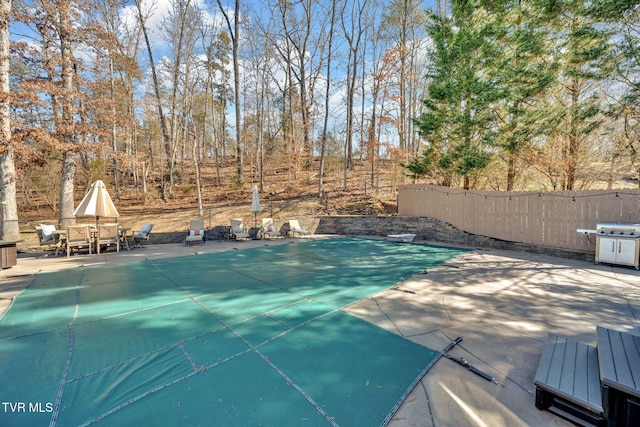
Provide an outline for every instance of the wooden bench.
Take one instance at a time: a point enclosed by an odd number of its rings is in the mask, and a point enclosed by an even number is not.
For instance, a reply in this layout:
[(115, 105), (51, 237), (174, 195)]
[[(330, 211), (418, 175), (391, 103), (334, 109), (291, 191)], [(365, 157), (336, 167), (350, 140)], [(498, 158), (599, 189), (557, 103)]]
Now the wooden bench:
[(607, 420), (603, 408), (597, 348), (550, 333), (538, 366), (534, 381), (536, 388), (536, 408), (543, 410), (547, 410), (574, 423), (581, 425), (586, 423), (598, 426), (607, 426)]

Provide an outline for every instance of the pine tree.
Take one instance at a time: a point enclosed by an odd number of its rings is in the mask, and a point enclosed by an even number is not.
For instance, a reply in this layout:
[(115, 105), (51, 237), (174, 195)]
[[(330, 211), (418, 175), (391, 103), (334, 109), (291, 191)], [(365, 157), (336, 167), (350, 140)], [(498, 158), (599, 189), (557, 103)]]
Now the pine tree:
[(602, 123), (603, 100), (598, 95), (601, 81), (609, 77), (612, 71), (610, 33), (609, 29), (601, 25), (601, 21), (589, 13), (588, 3), (577, 0), (557, 0), (552, 2), (543, 2), (545, 17), (556, 38), (550, 40), (553, 53), (559, 62), (559, 76), (557, 90), (557, 98), (554, 103), (554, 108), (547, 113), (556, 120), (549, 132), (551, 139), (560, 140), (562, 147), (561, 152), (562, 168), (559, 172), (562, 178), (562, 189), (573, 190), (583, 161), (583, 153), (586, 149), (585, 144)]
[(442, 169), (445, 176), (444, 185), (452, 185), (450, 177), (457, 175), (463, 177), (463, 188), (469, 189), (473, 177), (490, 163), (491, 155), (491, 145), (495, 137), (494, 125), (495, 117), (492, 107), (500, 95), (499, 88), (487, 71), (493, 68), (498, 52), (492, 41), (496, 35), (494, 25), (475, 0), (452, 0), (452, 17), (431, 15), (428, 31), (434, 43), (432, 54), (432, 63), (427, 75), (429, 83), (428, 96), (424, 101), (425, 111), (417, 121), (421, 136), (427, 139), (427, 144), (439, 152), (438, 166)]
[(550, 54), (546, 40), (549, 35), (544, 23), (544, 17), (534, 3), (521, 0), (505, 0), (494, 2), (487, 2), (487, 7), (492, 13), (496, 28), (496, 36), (492, 42), (501, 53), (494, 69), (490, 71), (498, 83), (501, 101), (496, 105), (495, 111), (498, 116), (499, 127), (494, 144), (500, 149), (507, 167), (506, 191), (510, 191), (514, 189), (523, 155), (527, 153), (535, 137), (545, 129), (547, 120), (545, 112), (547, 108), (546, 98), (551, 86), (557, 79), (557, 71), (558, 65)]

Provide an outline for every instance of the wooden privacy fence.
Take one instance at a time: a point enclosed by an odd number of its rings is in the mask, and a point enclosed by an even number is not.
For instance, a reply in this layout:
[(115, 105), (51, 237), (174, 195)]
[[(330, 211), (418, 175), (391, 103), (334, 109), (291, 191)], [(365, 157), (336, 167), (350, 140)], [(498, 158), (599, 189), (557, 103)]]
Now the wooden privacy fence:
[(509, 241), (576, 250), (594, 250), (595, 236), (577, 233), (576, 229), (596, 229), (596, 223), (609, 222), (640, 223), (640, 189), (532, 192), (473, 191), (426, 185), (413, 184), (401, 186), (398, 193), (398, 215), (434, 218), (451, 224), (460, 229), (471, 233)]

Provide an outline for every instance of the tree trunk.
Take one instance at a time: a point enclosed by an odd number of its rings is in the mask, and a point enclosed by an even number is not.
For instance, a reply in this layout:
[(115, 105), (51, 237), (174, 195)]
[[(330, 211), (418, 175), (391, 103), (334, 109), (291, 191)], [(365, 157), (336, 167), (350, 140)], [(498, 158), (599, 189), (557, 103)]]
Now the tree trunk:
[(244, 167), (243, 160), (243, 150), (241, 142), (241, 110), (240, 101), (241, 97), (240, 90), (239, 44), (240, 8), (240, 0), (235, 0), (234, 17), (234, 21), (232, 25), (228, 15), (227, 10), (222, 4), (220, 0), (217, 0), (219, 8), (224, 17), (232, 40), (234, 81), (235, 116), (236, 152), (236, 162), (237, 168), (236, 170), (235, 185), (242, 186), (244, 185), (243, 171)]
[(332, 7), (329, 36), (328, 44), (327, 65), (326, 71), (327, 75), (327, 79), (325, 95), (325, 105), (324, 118), (321, 142), (320, 153), (319, 179), (318, 184), (318, 197), (324, 196), (323, 181), (324, 168), (326, 148), (326, 141), (330, 108), (331, 67), (331, 63), (333, 42), (333, 32), (335, 20), (336, 8), (336, 0), (332, 0)]
[(517, 153), (509, 153), (508, 158), (508, 165), (506, 191), (513, 191), (515, 181), (516, 173), (516, 161)]
[(233, 59), (234, 79), (235, 113), (236, 124), (235, 122), (237, 169), (236, 184), (240, 186), (244, 185), (243, 171), (244, 167), (243, 162), (243, 149), (241, 139), (241, 110), (240, 101), (241, 97), (240, 90), (239, 48), (239, 25), (240, 1), (236, 0), (235, 3), (234, 22), (233, 43)]
[(62, 123), (59, 123), (59, 132), (62, 136), (64, 147), (61, 178), (59, 213), (59, 225), (64, 227), (75, 224), (74, 211), (74, 186), (76, 163), (74, 144), (75, 136), (73, 90), (74, 73), (75, 69), (71, 48), (71, 37), (72, 25), (70, 17), (70, 1), (66, 0), (58, 2), (59, 21), (58, 25), (61, 53), (61, 64), (63, 89), (62, 110)]
[(14, 152), (11, 142), (10, 107), (8, 96), (10, 92), (9, 79), (10, 75), (9, 36), (9, 17), (11, 10), (11, 0), (1, 0), (0, 5), (0, 88), (2, 95), (0, 102), (0, 200), (2, 200), (0, 207), (0, 238), (4, 240), (20, 240), (20, 233), (18, 223), (18, 215), (16, 195), (16, 174), (14, 158)]
[(111, 132), (112, 148), (114, 152), (113, 159), (113, 174), (114, 178), (115, 194), (114, 196), (116, 200), (120, 200), (120, 187), (118, 165), (117, 131), (117, 125), (116, 121), (117, 119), (116, 102), (115, 79), (113, 61), (113, 55), (110, 55), (109, 61), (110, 83), (110, 93), (112, 105), (111, 110), (112, 115)]
[[(200, 161), (200, 157), (198, 154), (198, 139), (196, 136), (195, 128), (192, 134), (193, 143), (192, 146), (192, 153), (195, 176), (197, 194), (198, 216), (203, 216), (202, 192), (201, 183)], [(195, 123), (193, 126), (195, 127)]]
[[(139, 22), (141, 26), (147, 49), (149, 58), (151, 71), (155, 94), (156, 106), (158, 112), (159, 120), (162, 131), (165, 153), (170, 160), (172, 154), (171, 145), (171, 138), (167, 126), (163, 111), (159, 87), (155, 65), (150, 42), (145, 23), (145, 19), (143, 16), (140, 1), (136, 0), (136, 6), (137, 6)], [(164, 189), (164, 183), (162, 186), (162, 198), (165, 199)]]

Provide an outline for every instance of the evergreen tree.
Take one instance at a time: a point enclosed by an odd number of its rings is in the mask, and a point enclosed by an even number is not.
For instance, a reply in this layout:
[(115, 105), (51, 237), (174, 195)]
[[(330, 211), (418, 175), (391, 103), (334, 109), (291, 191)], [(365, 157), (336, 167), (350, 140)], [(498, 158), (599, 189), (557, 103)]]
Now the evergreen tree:
[(557, 0), (550, 2), (543, 2), (546, 19), (555, 36), (551, 41), (555, 58), (559, 61), (559, 76), (557, 90), (557, 98), (554, 103), (554, 109), (549, 111), (549, 116), (556, 120), (550, 128), (549, 138), (561, 141), (561, 170), (558, 171), (562, 178), (562, 189), (573, 190), (584, 158), (585, 144), (602, 123), (603, 101), (598, 92), (601, 81), (612, 75), (611, 34), (609, 28), (602, 26), (600, 20), (589, 13), (589, 4), (579, 0)]
[(546, 40), (550, 36), (544, 22), (544, 16), (534, 2), (519, 0), (504, 0), (500, 1), (485, 2), (495, 20), (496, 36), (493, 42), (500, 51), (499, 59), (491, 71), (500, 88), (500, 101), (496, 106), (495, 111), (499, 119), (499, 127), (495, 144), (501, 150), (507, 169), (506, 190), (510, 191), (514, 189), (522, 157), (533, 142), (534, 138), (547, 128), (547, 108), (546, 97), (552, 84), (557, 80), (557, 63), (550, 54)]
[(407, 176), (411, 178), (414, 183), (423, 176), (433, 176), (437, 169), (437, 161), (435, 149), (431, 145), (422, 151), (421, 155), (413, 157), (408, 163), (401, 163), (402, 167), (408, 170)]
[(439, 152), (438, 166), (443, 170), (445, 176), (444, 185), (451, 185), (450, 176), (457, 175), (463, 177), (463, 188), (470, 189), (471, 179), (488, 164), (491, 158), (492, 144), (496, 137), (495, 126), (496, 118), (492, 106), (500, 96), (500, 88), (489, 71), (494, 68), (499, 52), (493, 43), (496, 33), (495, 24), (478, 5), (478, 0), (453, 0), (451, 17), (431, 15), (428, 31), (433, 41), (432, 61), (427, 77), (429, 83), (428, 96), (424, 101), (425, 111), (416, 122), (421, 135), (427, 140), (427, 144)]

